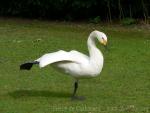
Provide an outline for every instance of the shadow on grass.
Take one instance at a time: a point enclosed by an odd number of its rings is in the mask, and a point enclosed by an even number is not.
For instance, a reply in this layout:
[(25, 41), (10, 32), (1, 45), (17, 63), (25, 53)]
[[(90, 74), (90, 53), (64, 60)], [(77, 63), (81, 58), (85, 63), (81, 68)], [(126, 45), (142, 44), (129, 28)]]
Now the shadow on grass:
[(17, 90), (15, 91), (7, 93), (12, 97), (16, 99), (18, 98), (31, 97), (54, 97), (63, 98), (67, 98), (71, 96), (71, 94), (62, 92), (53, 92), (45, 90)]

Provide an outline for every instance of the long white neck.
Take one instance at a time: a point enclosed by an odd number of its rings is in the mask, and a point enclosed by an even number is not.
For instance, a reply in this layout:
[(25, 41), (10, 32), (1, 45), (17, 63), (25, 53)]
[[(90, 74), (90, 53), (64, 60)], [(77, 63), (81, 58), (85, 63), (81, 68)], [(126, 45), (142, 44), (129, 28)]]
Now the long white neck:
[(90, 62), (96, 66), (99, 67), (103, 67), (103, 56), (101, 52), (96, 46), (95, 42), (97, 37), (98, 37), (98, 35), (95, 31), (93, 32), (89, 35), (87, 43), (89, 52)]

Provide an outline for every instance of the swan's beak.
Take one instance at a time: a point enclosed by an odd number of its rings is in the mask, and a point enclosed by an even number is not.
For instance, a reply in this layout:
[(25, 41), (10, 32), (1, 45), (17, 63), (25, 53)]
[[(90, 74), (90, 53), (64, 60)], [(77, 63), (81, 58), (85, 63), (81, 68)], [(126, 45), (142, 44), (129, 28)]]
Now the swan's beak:
[(101, 42), (104, 46), (106, 50), (108, 50), (107, 41), (103, 39), (103, 41)]
[(107, 45), (107, 41), (105, 40), (103, 40), (104, 47), (105, 46)]
[(105, 47), (107, 45), (107, 41), (103, 39), (101, 42)]

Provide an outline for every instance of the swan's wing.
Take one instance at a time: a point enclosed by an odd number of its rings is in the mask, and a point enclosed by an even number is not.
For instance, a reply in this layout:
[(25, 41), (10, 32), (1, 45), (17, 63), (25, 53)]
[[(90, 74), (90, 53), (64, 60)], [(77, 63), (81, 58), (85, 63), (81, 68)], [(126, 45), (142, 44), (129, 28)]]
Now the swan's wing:
[(65, 61), (70, 62), (81, 63), (87, 61), (87, 58), (89, 58), (85, 55), (79, 52), (75, 51), (68, 52), (60, 50), (61, 51), (46, 54), (41, 57), (35, 61), (38, 61), (39, 62), (39, 66), (42, 67), (44, 67), (50, 64), (60, 62), (64, 62), (62, 61), (67, 62)]

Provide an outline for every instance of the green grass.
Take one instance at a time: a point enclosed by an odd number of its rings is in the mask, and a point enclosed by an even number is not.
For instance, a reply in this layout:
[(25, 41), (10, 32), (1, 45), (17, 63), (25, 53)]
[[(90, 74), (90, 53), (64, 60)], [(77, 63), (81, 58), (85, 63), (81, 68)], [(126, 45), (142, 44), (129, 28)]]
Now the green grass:
[[(32, 20), (10, 19), (0, 19), (0, 113), (72, 113), (150, 113), (150, 30), (139, 26), (124, 27), (116, 26), (86, 24), (84, 23), (63, 23)], [(105, 32), (108, 36), (109, 44), (109, 51), (106, 51), (101, 45), (97, 45), (103, 52), (105, 59), (104, 67), (102, 73), (98, 77), (91, 79), (85, 79), (80, 81), (78, 92), (78, 95), (83, 95), (86, 97), (86, 101), (71, 101), (70, 98), (73, 88), (73, 78), (56, 71), (49, 66), (40, 70), (36, 65), (31, 71), (19, 71), (19, 65), (26, 61), (35, 59), (48, 52), (52, 52), (61, 49), (69, 51), (70, 50), (75, 49), (86, 54), (88, 53), (86, 43), (87, 38), (90, 32), (95, 29)]]

